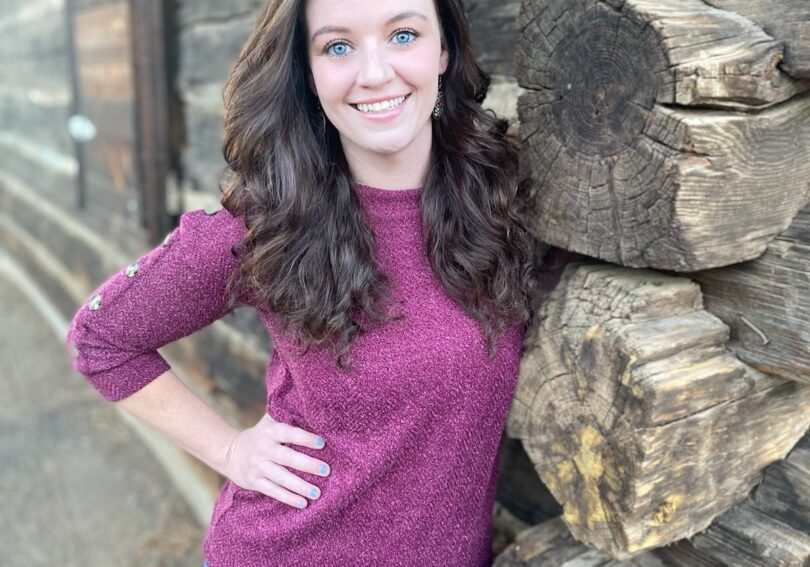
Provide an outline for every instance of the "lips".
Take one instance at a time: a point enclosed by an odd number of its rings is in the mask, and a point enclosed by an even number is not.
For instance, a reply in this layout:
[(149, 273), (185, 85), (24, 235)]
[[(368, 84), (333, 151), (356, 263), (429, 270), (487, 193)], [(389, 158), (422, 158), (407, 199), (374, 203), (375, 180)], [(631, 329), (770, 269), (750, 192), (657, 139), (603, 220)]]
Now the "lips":
[[(349, 104), (356, 110), (364, 114), (372, 114), (376, 112), (383, 113), (394, 109), (402, 105), (409, 97), (411, 93), (407, 93), (409, 94), (386, 98), (379, 98), (378, 100)], [(378, 108), (376, 111), (369, 108), (376, 104), (387, 102), (395, 101), (402, 98), (401, 102), (394, 106), (390, 106), (386, 108)], [(361, 105), (367, 108), (363, 111), (358, 107)]]

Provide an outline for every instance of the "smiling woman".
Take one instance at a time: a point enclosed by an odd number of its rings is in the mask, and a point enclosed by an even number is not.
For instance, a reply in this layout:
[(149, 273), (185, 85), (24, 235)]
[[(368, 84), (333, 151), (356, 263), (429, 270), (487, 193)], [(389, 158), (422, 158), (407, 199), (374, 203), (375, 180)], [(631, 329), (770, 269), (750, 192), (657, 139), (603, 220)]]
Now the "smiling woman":
[[(536, 282), (533, 239), (526, 228), (524, 184), (518, 182), (517, 143), (506, 135), (507, 122), (480, 108), (490, 81), (475, 62), (460, 0), (269, 0), (226, 83), (224, 154), (231, 174), (220, 211), (185, 213), (177, 230), (136, 264), (106, 281), (73, 319), (67, 340), (75, 342), (75, 366), (106, 397), (169, 436), (227, 478), (217, 500), (203, 548), (210, 567), (403, 566), (483, 567), (492, 563), (491, 535), (499, 443), (514, 390)], [(156, 349), (225, 316), (240, 303), (256, 308), (274, 342), (267, 368), (267, 412), (255, 426), (237, 432), (179, 382)]]

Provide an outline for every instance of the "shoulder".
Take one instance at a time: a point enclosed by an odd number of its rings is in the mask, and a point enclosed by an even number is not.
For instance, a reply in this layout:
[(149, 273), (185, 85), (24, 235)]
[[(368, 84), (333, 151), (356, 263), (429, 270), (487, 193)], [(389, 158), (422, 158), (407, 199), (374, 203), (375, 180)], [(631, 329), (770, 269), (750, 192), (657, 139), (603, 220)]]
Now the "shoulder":
[(236, 216), (220, 205), (209, 207), (188, 211), (181, 215), (177, 228), (170, 232), (164, 241), (164, 246), (168, 245), (173, 241), (182, 242), (187, 249), (204, 249), (208, 251), (217, 250), (226, 251), (236, 256), (235, 246), (242, 242), (247, 232), (244, 216)]

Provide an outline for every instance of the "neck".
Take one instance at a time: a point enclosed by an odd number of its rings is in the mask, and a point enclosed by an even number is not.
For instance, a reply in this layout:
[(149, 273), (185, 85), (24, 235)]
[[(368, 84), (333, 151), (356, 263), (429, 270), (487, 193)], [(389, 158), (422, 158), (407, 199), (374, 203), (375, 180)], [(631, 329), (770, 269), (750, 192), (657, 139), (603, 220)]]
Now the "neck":
[(398, 189), (419, 187), (423, 185), (430, 159), (432, 142), (432, 125), (428, 124), (408, 146), (397, 152), (387, 154), (374, 152), (349, 144), (343, 143), (344, 152), (354, 180), (359, 183), (373, 187)]

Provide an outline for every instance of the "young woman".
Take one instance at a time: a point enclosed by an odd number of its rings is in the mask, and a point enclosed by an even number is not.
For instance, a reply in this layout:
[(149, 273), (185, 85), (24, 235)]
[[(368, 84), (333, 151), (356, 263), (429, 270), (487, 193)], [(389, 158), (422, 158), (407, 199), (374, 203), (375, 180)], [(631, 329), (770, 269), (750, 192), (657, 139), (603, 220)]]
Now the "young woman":
[[(74, 365), (103, 396), (159, 430), (226, 477), (203, 546), (209, 567), (298, 566), (482, 566), (491, 564), (491, 529), (499, 442), (514, 389), (535, 280), (532, 262), (533, 240), (525, 228), (515, 143), (505, 135), (506, 123), (481, 109), (489, 79), (475, 63), (462, 4), (457, 0), (270, 0), (234, 67), (225, 90), (226, 128), (224, 151), (231, 176), (219, 212), (189, 211), (163, 244), (107, 280), (75, 315), (67, 339), (75, 344)], [(239, 305), (254, 306), (272, 337), (274, 350), (267, 368), (267, 414), (252, 428), (236, 431), (178, 380), (156, 349), (212, 323)]]

